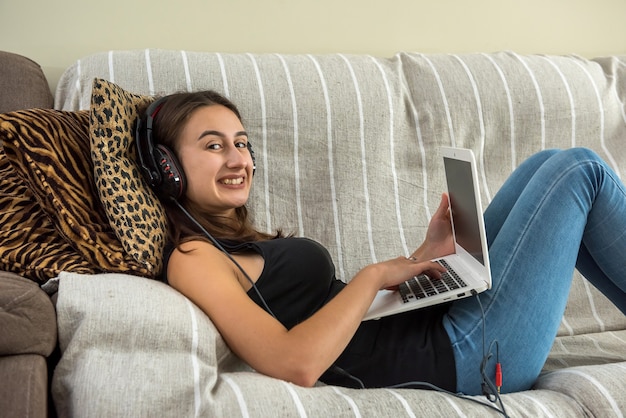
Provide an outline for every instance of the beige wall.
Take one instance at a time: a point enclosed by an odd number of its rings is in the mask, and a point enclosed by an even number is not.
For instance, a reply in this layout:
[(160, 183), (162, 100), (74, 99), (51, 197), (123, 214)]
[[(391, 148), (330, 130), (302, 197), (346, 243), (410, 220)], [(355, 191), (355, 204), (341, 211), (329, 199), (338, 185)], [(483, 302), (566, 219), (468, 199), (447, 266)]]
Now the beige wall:
[(82, 56), (99, 51), (150, 47), (225, 52), (327, 53), (331, 52), (364, 53), (381, 56), (392, 56), (396, 51), (440, 52), (485, 52), (512, 50), (520, 53), (577, 54), (588, 57), (626, 53), (626, 1), (620, 0), (290, 0), (191, 0), (184, 1), (142, 0), (109, 0), (105, 1), (75, 0), (0, 0), (0, 49), (29, 56), (41, 64), (53, 88), (64, 69)]

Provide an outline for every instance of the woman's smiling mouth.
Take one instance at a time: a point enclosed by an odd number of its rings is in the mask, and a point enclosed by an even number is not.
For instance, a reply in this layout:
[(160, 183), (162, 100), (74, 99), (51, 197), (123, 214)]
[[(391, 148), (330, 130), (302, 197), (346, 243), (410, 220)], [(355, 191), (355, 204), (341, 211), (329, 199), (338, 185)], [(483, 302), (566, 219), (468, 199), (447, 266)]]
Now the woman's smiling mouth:
[(243, 183), (244, 181), (243, 177), (240, 177), (236, 178), (229, 178), (221, 180), (221, 184), (222, 183), (226, 185), (239, 185)]

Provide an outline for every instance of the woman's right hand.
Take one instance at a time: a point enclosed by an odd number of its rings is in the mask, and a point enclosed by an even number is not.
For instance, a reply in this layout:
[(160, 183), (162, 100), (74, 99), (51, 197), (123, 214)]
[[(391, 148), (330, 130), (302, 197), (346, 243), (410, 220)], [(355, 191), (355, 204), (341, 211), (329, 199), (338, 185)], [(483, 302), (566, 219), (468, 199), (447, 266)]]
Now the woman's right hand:
[(408, 280), (415, 276), (422, 274), (426, 274), (433, 278), (438, 279), (446, 270), (443, 266), (438, 263), (429, 260), (425, 261), (419, 261), (414, 258), (398, 257), (393, 259), (367, 266), (362, 271), (366, 272), (374, 277), (377, 277), (380, 281), (380, 289), (396, 290), (399, 284)]

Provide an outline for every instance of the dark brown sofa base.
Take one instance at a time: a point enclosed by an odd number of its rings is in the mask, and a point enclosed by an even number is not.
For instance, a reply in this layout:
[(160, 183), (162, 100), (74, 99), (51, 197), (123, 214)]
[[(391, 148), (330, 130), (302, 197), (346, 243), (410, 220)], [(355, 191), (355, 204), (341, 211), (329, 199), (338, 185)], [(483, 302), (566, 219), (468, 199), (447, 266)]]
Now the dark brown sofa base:
[(50, 297), (35, 283), (12, 273), (0, 272), (0, 383), (0, 411), (8, 412), (10, 417), (45, 417), (54, 416), (54, 408), (50, 406), (49, 385), (49, 364), (54, 363), (57, 342), (56, 313)]

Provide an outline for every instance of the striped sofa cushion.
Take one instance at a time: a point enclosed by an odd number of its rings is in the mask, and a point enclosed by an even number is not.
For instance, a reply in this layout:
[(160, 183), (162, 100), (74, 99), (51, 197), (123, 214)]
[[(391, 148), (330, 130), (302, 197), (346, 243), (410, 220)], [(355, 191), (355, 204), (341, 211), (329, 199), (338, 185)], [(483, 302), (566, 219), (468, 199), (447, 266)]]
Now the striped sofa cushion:
[[(511, 171), (526, 157), (543, 148), (585, 146), (594, 149), (622, 176), (626, 174), (626, 118), (623, 104), (626, 100), (626, 57), (611, 57), (588, 60), (572, 56), (519, 55), (511, 52), (466, 55), (401, 53), (391, 58), (336, 54), (324, 55), (228, 54), (149, 49), (100, 53), (80, 59), (61, 76), (54, 106), (65, 109), (89, 109), (93, 77), (109, 80), (140, 96), (213, 88), (232, 98), (239, 106), (255, 146), (259, 166), (252, 191), (251, 210), (259, 227), (270, 232), (278, 227), (319, 240), (330, 249), (340, 278), (347, 281), (365, 264), (408, 253), (421, 241), (445, 183), (436, 147), (446, 145), (472, 148), (478, 157), (484, 208)], [(576, 274), (569, 305), (558, 335), (624, 329), (625, 319), (601, 294)]]
[[(478, 157), (483, 206), (487, 205), (510, 172), (526, 157), (544, 148), (582, 146), (594, 149), (623, 177), (626, 173), (626, 80), (626, 57), (610, 57), (591, 60), (570, 56), (519, 55), (511, 52), (466, 55), (401, 53), (389, 58), (354, 55), (225, 54), (151, 49), (107, 52), (82, 58), (62, 75), (56, 95), (57, 108), (88, 109), (93, 77), (106, 79), (135, 94), (149, 95), (211, 88), (226, 94), (239, 106), (256, 153), (257, 169), (249, 206), (258, 226), (269, 232), (278, 227), (319, 240), (331, 251), (340, 279), (349, 280), (363, 265), (408, 253), (420, 243), (445, 183), (437, 148), (441, 145), (471, 147)], [(56, 396), (65, 407), (92, 415), (99, 411), (130, 415), (140, 410), (167, 416), (202, 414), (245, 416), (281, 411), (290, 416), (325, 415), (349, 416), (414, 415), (476, 415), (488, 412), (483, 407), (435, 393), (421, 391), (371, 390), (363, 392), (327, 387), (305, 389), (254, 374), (230, 354), (206, 317), (185, 300), (154, 283), (129, 277), (100, 277), (91, 297), (81, 276), (64, 276), (59, 297), (60, 338), (66, 350), (55, 378)], [(554, 348), (535, 391), (504, 396), (506, 405), (519, 416), (577, 415), (584, 411), (626, 410), (624, 391), (626, 319), (609, 301), (577, 274)], [(113, 317), (145, 335), (175, 336), (176, 342), (163, 337), (155, 348), (153, 339), (126, 341), (127, 327), (109, 334), (106, 355), (94, 345), (104, 321)], [(82, 395), (105, 385), (92, 372), (102, 369), (133, 384), (100, 392), (101, 401)], [(128, 305), (130, 299), (152, 316), (167, 317), (168, 326), (159, 327)], [(98, 290), (113, 289), (120, 306), (104, 306), (98, 299)], [(78, 327), (66, 314), (83, 312), (85, 327)], [(579, 388), (590, 393), (575, 397), (571, 394)], [(597, 379), (607, 375), (607, 385)], [(113, 359), (124, 359), (112, 368)]]
[[(232, 354), (212, 323), (195, 305), (163, 283), (120, 274), (90, 276), (71, 273), (62, 273), (57, 305), (60, 343), (64, 353), (54, 373), (53, 394), (58, 416), (148, 416), (171, 417), (211, 416), (224, 417), (328, 417), (473, 416), (499, 416), (488, 407), (452, 396), (425, 390), (374, 389), (358, 390), (324, 386), (305, 388), (255, 373)], [(626, 331), (619, 331), (608, 337), (616, 342), (577, 352), (597, 355), (586, 363), (604, 363), (610, 360), (613, 364), (573, 367), (548, 373), (539, 379), (535, 390), (501, 396), (509, 416), (538, 417), (617, 416), (625, 410), (626, 354), (623, 349)], [(472, 399), (494, 406), (480, 396)]]

